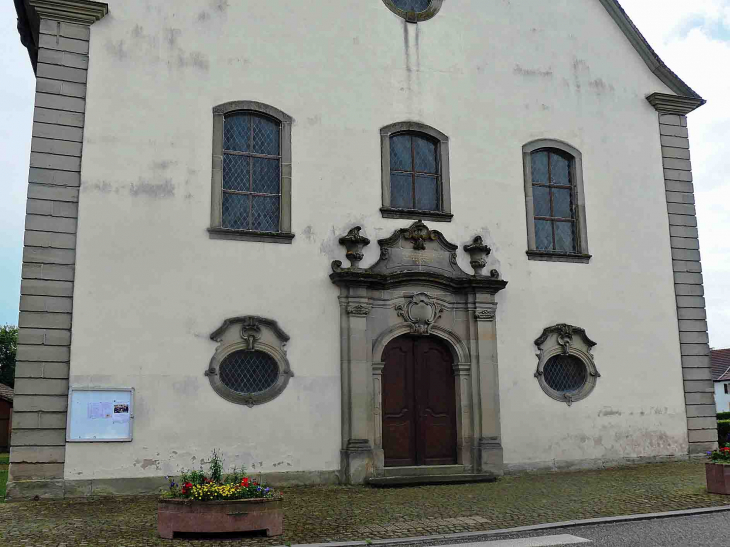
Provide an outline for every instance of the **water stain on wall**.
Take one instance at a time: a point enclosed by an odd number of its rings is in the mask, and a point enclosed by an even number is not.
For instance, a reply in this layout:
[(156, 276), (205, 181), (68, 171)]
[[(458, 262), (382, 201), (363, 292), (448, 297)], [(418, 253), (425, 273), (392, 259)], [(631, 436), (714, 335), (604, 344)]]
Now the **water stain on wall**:
[(175, 187), (170, 178), (161, 183), (152, 183), (140, 178), (139, 182), (130, 184), (129, 194), (134, 197), (144, 197), (161, 198), (174, 197), (175, 193)]

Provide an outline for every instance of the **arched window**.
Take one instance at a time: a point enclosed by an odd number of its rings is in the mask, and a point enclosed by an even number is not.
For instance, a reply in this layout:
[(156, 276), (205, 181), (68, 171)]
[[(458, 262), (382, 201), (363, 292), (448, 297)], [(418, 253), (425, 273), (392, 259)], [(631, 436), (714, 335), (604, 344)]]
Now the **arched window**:
[(450, 184), (448, 172), (448, 138), (442, 133), (425, 125), (414, 122), (402, 122), (385, 127), (381, 131), (381, 138), (383, 173), (383, 206), (381, 210), (385, 218), (424, 219), (449, 222), (452, 217), (450, 210)]
[(291, 185), (291, 118), (282, 112), (270, 106), (250, 101), (239, 101), (218, 106), (214, 110), (213, 162), (213, 185), (210, 235), (215, 238), (237, 239), (289, 243), (293, 237), (291, 233), (290, 195)]
[(531, 259), (586, 262), (591, 258), (588, 254), (585, 219), (585, 204), (583, 196), (582, 167), (580, 152), (566, 144), (558, 141), (541, 140), (523, 146), (525, 170), (525, 185), (528, 232), (528, 255)]

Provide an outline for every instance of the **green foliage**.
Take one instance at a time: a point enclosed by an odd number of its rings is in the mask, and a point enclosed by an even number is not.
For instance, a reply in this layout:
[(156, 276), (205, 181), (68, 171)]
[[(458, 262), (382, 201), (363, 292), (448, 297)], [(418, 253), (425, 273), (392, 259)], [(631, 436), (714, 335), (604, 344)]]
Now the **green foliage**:
[(14, 388), (15, 366), (17, 349), (18, 333), (17, 327), (6, 325), (0, 327), (0, 382)]
[(730, 420), (730, 412), (718, 412), (717, 415), (717, 419), (718, 421), (723, 420)]
[(210, 468), (211, 480), (217, 484), (221, 483), (222, 479), (222, 471), (223, 467), (219, 452), (214, 449), (212, 453), (211, 459), (209, 463)]
[(726, 420), (718, 420), (718, 440), (720, 444), (726, 446), (730, 446), (730, 419)]
[(203, 470), (202, 459), (199, 470), (182, 470), (178, 483), (174, 478), (167, 477), (170, 481), (169, 490), (163, 494), (163, 498), (174, 499), (190, 499), (199, 501), (220, 500), (232, 500), (258, 498), (265, 498), (270, 499), (280, 497), (280, 493), (246, 476), (244, 468), (233, 467), (224, 477), (223, 470), (223, 461), (218, 450), (214, 450), (208, 463), (209, 467), (209, 472)]
[(724, 447), (714, 451), (707, 452), (708, 458), (714, 463), (730, 464), (730, 447)]
[(242, 480), (246, 477), (245, 467), (238, 468), (234, 466), (229, 473), (225, 475), (224, 483), (228, 484), (231, 483), (240, 484)]

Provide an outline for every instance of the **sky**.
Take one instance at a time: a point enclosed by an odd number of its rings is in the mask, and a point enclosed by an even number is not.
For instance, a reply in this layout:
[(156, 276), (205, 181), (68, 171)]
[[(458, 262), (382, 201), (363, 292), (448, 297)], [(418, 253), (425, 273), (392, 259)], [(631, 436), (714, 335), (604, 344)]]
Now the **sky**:
[[(690, 137), (711, 347), (730, 348), (730, 208), (730, 186), (727, 159), (730, 154), (730, 0), (622, 0), (623, 7), (668, 66), (707, 100), (708, 104), (689, 116)], [(0, 195), (0, 324), (17, 324), (26, 192), (31, 134), (34, 91), (34, 77), (26, 50), (21, 46), (16, 29), (16, 18), (13, 2), (2, 0), (0, 4), (0, 74), (4, 74), (0, 91), (0, 177), (3, 191)]]

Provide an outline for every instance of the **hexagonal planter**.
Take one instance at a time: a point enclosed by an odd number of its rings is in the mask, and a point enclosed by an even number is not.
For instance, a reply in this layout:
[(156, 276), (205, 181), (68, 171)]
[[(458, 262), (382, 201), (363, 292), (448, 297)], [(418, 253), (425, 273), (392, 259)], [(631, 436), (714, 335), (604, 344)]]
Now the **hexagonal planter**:
[(706, 465), (706, 474), (707, 490), (709, 493), (730, 495), (730, 465), (708, 462)]
[(158, 501), (158, 533), (161, 538), (172, 539), (175, 533), (231, 533), (266, 530), (266, 536), (274, 536), (283, 534), (283, 514), (281, 497), (272, 499), (245, 499), (230, 501), (196, 501), (185, 499), (166, 499)]

